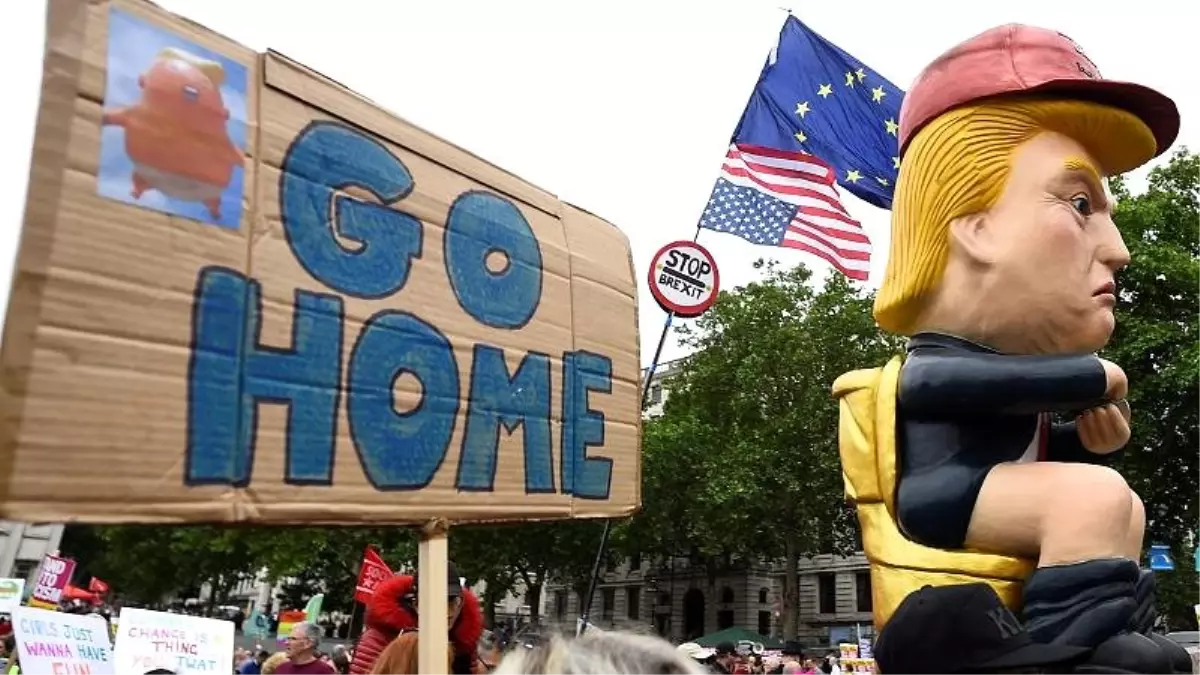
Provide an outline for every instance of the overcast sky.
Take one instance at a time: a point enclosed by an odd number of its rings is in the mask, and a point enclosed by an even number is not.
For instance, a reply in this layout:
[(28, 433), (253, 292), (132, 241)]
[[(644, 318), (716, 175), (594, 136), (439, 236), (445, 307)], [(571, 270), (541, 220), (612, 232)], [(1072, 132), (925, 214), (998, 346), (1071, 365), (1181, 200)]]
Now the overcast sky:
[[(1130, 80), (1157, 88), (1175, 99), (1184, 119), (1178, 144), (1200, 146), (1200, 95), (1197, 91), (1196, 9), (1172, 9), (1162, 0), (1127, 3), (1089, 3), (1013, 0), (992, 3), (798, 2), (788, 6), (783, 0), (727, 0), (723, 2), (427, 0), (161, 0), (160, 4), (261, 52), (269, 46), (343, 83), (403, 117), (620, 226), (630, 237), (639, 281), (643, 364), (649, 364), (665, 316), (645, 288), (646, 265), (658, 246), (675, 239), (690, 239), (718, 172), (729, 139), (789, 6), (803, 22), (904, 89), (928, 61), (959, 41), (996, 25), (1018, 21), (1060, 30), (1075, 39), (1108, 78)], [(44, 0), (6, 2), (5, 20), (0, 23), (0, 53), (9, 73), (5, 120), (8, 136), (0, 163), (0, 219), (7, 224), (0, 239), (0, 264), (11, 266), (24, 200), (44, 36)], [(789, 264), (802, 261), (825, 274), (829, 266), (801, 252), (754, 246), (732, 235), (704, 232), (699, 239), (718, 258), (723, 288), (754, 279), (751, 261), (771, 255)], [(862, 221), (875, 245), (871, 285), (881, 277), (887, 250), (888, 213), (846, 195), (847, 208)], [(0, 269), (0, 298), (6, 303), (10, 271)], [(663, 358), (683, 354), (671, 340)], [(1145, 170), (1135, 173), (1135, 190), (1143, 183)]]

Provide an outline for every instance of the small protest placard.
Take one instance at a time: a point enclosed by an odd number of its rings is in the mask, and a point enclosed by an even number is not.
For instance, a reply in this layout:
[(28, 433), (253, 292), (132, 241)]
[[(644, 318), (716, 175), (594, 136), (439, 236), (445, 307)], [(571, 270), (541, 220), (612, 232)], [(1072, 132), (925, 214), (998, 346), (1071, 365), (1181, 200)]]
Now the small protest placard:
[(23, 598), (25, 583), (25, 579), (13, 578), (0, 578), (0, 613), (12, 614), (14, 608), (20, 606)]
[(12, 613), (14, 633), (22, 672), (62, 675), (110, 675), (114, 673), (113, 655), (105, 620), (99, 616), (70, 614), (29, 607), (16, 607)]
[(122, 673), (143, 673), (158, 668), (168, 669), (178, 674), (228, 672), (234, 641), (234, 625), (228, 621), (124, 607), (120, 614), (114, 653), (115, 670)]
[(704, 313), (716, 300), (719, 290), (719, 274), (714, 257), (707, 249), (693, 241), (675, 241), (661, 248), (652, 258), (648, 275), (649, 287), (654, 298), (664, 310), (686, 318), (695, 317)]
[(57, 609), (62, 593), (72, 577), (76, 564), (74, 560), (67, 559), (52, 555), (45, 555), (30, 600), (30, 606), (46, 609)]

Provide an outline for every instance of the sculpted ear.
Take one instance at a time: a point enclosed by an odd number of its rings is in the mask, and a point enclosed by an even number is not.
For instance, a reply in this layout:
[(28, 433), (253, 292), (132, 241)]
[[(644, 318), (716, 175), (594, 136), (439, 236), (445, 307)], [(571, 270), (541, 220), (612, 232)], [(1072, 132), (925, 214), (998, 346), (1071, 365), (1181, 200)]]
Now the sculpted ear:
[(980, 265), (987, 265), (993, 262), (996, 256), (995, 243), (989, 224), (988, 214), (983, 212), (962, 216), (950, 222), (949, 231), (951, 250), (964, 257), (970, 262)]

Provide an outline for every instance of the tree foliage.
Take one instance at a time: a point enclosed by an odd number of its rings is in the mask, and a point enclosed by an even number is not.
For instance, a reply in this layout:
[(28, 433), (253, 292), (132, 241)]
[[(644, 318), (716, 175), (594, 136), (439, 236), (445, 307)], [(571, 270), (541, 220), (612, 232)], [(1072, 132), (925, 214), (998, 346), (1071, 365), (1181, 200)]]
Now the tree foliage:
[[(128, 526), (69, 526), (61, 548), (80, 564), (80, 575), (100, 576), (125, 598), (138, 603), (155, 604), (170, 596), (194, 597), (203, 583), (215, 584), (214, 602), (220, 602), (237, 581), (252, 578), (265, 568), (269, 581), (281, 581), (281, 597), (275, 598), (275, 609), (300, 608), (316, 593), (325, 593), (324, 609), (349, 612), (352, 608), (354, 588), (365, 547), (374, 546), (393, 570), (415, 569), (418, 543), (414, 530), (401, 528)], [(450, 532), (451, 557), (471, 584), (481, 580), (487, 583), (486, 611), (522, 582), (531, 593), (529, 599), (534, 607), (547, 580), (557, 579), (573, 585), (587, 584), (599, 542), (602, 522), (569, 521), (499, 526), (454, 527)]]
[(833, 380), (847, 371), (881, 364), (899, 348), (899, 342), (878, 330), (871, 315), (872, 295), (856, 290), (842, 275), (831, 274), (822, 285), (814, 289), (808, 268), (782, 269), (774, 263), (758, 261), (764, 279), (722, 294), (713, 308), (690, 327), (681, 328), (682, 342), (694, 351), (672, 380), (663, 418), (647, 424), (644, 435), (644, 511), (629, 527), (631, 539), (646, 547), (694, 550), (710, 556), (736, 552), (751, 558), (786, 559), (789, 572), (783, 609), (785, 635), (794, 635), (796, 602), (795, 570), (801, 555), (854, 550), (857, 529), (843, 500), (837, 441), (837, 406), (830, 393)]
[(1133, 196), (1124, 181), (1113, 180), (1111, 187), (1117, 203), (1113, 216), (1131, 253), (1131, 264), (1117, 276), (1121, 301), (1116, 309), (1117, 327), (1112, 340), (1102, 355), (1123, 367), (1130, 382), (1129, 400), (1134, 413), (1131, 440), (1118, 467), (1146, 505), (1148, 524), (1146, 542), (1172, 545), (1179, 571), (1161, 575), (1160, 608), (1176, 626), (1195, 625), (1194, 605), (1197, 595), (1197, 577), (1191, 562), (1198, 515), (1198, 459), (1200, 443), (1200, 339), (1197, 329), (1200, 299), (1200, 156), (1183, 149), (1175, 153), (1168, 163), (1151, 171), (1147, 191)]
[(350, 612), (353, 606), (353, 594), (365, 548), (373, 545), (392, 570), (415, 567), (417, 553), (417, 536), (413, 530), (404, 528), (366, 528), (300, 527), (296, 528), (275, 528), (261, 532), (261, 537), (257, 542), (257, 563), (268, 570), (268, 576), (273, 580), (287, 580), (279, 608), (301, 608), (316, 593), (325, 593), (323, 606), (326, 610)]
[[(493, 605), (521, 584), (525, 590), (525, 599), (530, 608), (532, 623), (540, 622), (540, 600), (545, 584), (552, 579), (577, 588), (587, 588), (604, 524), (597, 521), (563, 521), (502, 526), (495, 525), (462, 527), (452, 530), (450, 539), (451, 553), (461, 572), (470, 580), (481, 579), (486, 582), (485, 610), (490, 614)], [(607, 553), (610, 560), (614, 551), (610, 548)]]
[(251, 533), (255, 530), (204, 526), (71, 526), (65, 531), (62, 547), (64, 553), (77, 559), (81, 574), (100, 577), (125, 596), (138, 602), (151, 604), (159, 602), (165, 596), (195, 589), (207, 581), (215, 590), (212, 600), (217, 601), (238, 582), (257, 572), (257, 553)]

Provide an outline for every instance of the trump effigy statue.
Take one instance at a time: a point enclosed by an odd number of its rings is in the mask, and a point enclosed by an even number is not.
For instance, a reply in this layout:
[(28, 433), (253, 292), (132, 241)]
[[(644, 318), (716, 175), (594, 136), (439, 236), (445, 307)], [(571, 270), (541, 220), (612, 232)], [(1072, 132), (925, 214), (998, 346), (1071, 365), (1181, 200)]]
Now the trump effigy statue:
[(1153, 633), (1154, 576), (1139, 567), (1146, 516), (1140, 499), (1109, 464), (1130, 439), (1131, 411), (1124, 400), (1128, 383), (1120, 366), (1096, 356), (1113, 332), (1117, 273), (1130, 259), (1114, 220), (1105, 178), (1136, 169), (1167, 150), (1179, 131), (1179, 113), (1170, 98), (1140, 85), (1106, 80), (1078, 45), (1059, 32), (1015, 24), (989, 30), (954, 47), (925, 68), (905, 97), (900, 120), (900, 162), (893, 212), (890, 257), (874, 311), (881, 328), (909, 338), (906, 355), (882, 367), (846, 373), (833, 386), (841, 408), (839, 442), (847, 494), (856, 504), (871, 567), (877, 626), (882, 627), (905, 596), (921, 587), (984, 581), (1016, 612), (1035, 641), (1088, 647), (1094, 672), (1166, 672), (1191, 665), (1181, 647)]

